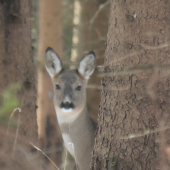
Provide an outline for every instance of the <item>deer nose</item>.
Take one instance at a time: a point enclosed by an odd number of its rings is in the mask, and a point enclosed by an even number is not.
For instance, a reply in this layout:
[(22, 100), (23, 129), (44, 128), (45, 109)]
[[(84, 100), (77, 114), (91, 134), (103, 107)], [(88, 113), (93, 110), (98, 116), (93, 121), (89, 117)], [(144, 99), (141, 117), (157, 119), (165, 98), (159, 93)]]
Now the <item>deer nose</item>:
[(62, 102), (61, 104), (61, 108), (68, 109), (73, 109), (74, 107), (73, 103), (65, 102), (66, 103)]
[(71, 103), (65, 102), (67, 103), (62, 104), (64, 105), (64, 108), (69, 109), (71, 107)]

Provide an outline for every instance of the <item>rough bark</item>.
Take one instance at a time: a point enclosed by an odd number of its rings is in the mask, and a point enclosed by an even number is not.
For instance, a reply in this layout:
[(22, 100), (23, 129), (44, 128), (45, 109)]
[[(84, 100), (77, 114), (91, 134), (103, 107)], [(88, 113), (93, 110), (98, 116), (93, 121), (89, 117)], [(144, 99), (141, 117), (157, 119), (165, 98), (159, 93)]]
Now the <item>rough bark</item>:
[[(109, 28), (107, 38), (107, 47), (105, 55), (103, 74), (101, 98), (96, 141), (92, 160), (91, 169), (96, 170), (108, 170), (115, 169), (119, 170), (134, 169), (134, 170), (143, 169), (147, 170), (154, 169), (168, 169), (168, 155), (166, 152), (170, 139), (170, 130), (158, 132), (159, 128), (164, 128), (169, 125), (170, 116), (169, 97), (170, 79), (168, 67), (168, 63), (170, 58), (170, 51), (168, 46), (169, 42), (169, 2), (165, 0), (160, 1), (150, 0), (151, 1), (143, 0), (134, 1), (132, 0), (127, 1), (121, 0), (114, 0), (111, 4), (111, 10), (109, 22)], [(162, 67), (154, 66), (160, 64), (164, 65)], [(129, 70), (128, 67), (135, 67)]]
[[(24, 147), (28, 149), (27, 153), (33, 152), (32, 151), (31, 147), (26, 147), (31, 142), (36, 144), (37, 136), (36, 110), (36, 99), (35, 76), (35, 68), (33, 62), (31, 43), (31, 21), (29, 20), (31, 13), (31, 1), (27, 0), (0, 0), (0, 94), (2, 94), (3, 89), (12, 84), (18, 82), (22, 84), (22, 87), (17, 94), (20, 102), (21, 113), (20, 114), (20, 121), (16, 123), (18, 123), (18, 132), (14, 127), (14, 131), (11, 127), (9, 130), (9, 133), (15, 132), (18, 134), (13, 139), (10, 135), (6, 136), (6, 127), (1, 127), (0, 132), (0, 141), (1, 153), (3, 157), (4, 162), (3, 167), (8, 166), (13, 167), (15, 170), (14, 162), (22, 162), (21, 158), (25, 153), (24, 152)], [(13, 151), (13, 161), (11, 161), (11, 154)], [(15, 113), (18, 120), (19, 113)], [(21, 157), (17, 157), (17, 156), (21, 152)], [(22, 152), (17, 150), (22, 148)], [(5, 162), (9, 162), (6, 165)]]
[(62, 1), (56, 0), (43, 0), (39, 1), (39, 10), (39, 35), (38, 58), (38, 102), (37, 100), (38, 106), (37, 114), (38, 118), (38, 130), (39, 138), (41, 142), (41, 147), (55, 163), (59, 168), (62, 160), (62, 140), (54, 108), (53, 101), (52, 92), (53, 94), (53, 88), (51, 80), (45, 68), (44, 61), (44, 54), (47, 47), (52, 47), (57, 53), (61, 58), (62, 52), (62, 23), (61, 25), (62, 19)]

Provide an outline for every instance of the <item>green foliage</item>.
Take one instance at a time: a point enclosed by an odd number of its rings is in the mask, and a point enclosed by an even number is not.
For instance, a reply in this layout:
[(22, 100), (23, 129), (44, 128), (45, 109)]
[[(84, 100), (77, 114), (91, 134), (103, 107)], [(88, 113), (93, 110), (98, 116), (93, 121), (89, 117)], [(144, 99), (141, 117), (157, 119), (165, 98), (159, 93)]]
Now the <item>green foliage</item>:
[(16, 94), (16, 90), (19, 90), (21, 87), (21, 83), (16, 82), (18, 83), (14, 83), (5, 88), (2, 92), (1, 97), (0, 95), (1, 99), (1, 103), (0, 114), (0, 119), (4, 119), (5, 120), (12, 112), (15, 108), (19, 106), (19, 102), (18, 98)]
[(129, 64), (130, 63), (126, 62), (126, 66), (129, 66)]

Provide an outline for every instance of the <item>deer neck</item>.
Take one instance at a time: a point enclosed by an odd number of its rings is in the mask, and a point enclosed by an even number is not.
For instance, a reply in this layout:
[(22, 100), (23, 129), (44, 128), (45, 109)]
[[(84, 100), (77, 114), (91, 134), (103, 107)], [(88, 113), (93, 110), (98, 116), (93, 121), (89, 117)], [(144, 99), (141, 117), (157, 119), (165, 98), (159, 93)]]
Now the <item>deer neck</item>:
[(59, 112), (58, 113), (56, 109), (56, 112), (59, 125), (65, 124), (69, 124), (70, 125), (74, 123), (79, 117), (82, 117), (86, 115), (87, 113), (87, 107), (86, 106), (80, 111), (78, 111), (70, 114), (70, 113), (63, 114)]
[[(90, 117), (87, 110), (87, 108), (86, 106), (83, 110), (74, 121), (70, 122), (60, 123), (59, 124), (63, 138), (66, 147), (74, 158), (75, 156), (78, 161), (79, 159), (79, 158), (83, 159), (85, 158), (81, 158), (81, 153), (84, 153), (84, 156), (90, 158), (91, 156), (91, 151), (93, 147), (94, 139), (95, 127), (96, 129), (95, 124)], [(88, 149), (86, 152), (85, 147), (89, 148), (89, 152)], [(78, 152), (80, 151), (80, 153)]]

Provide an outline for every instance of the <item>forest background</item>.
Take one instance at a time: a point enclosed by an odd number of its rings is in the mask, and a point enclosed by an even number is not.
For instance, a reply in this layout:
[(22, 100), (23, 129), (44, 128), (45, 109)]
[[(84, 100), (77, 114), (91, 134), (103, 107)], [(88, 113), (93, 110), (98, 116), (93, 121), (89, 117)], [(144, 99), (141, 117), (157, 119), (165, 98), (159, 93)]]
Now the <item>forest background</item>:
[(62, 0), (38, 0), (0, 0), (0, 93), (1, 97), (0, 104), (0, 169), (4, 170), (13, 169), (66, 169), (70, 170), (75, 169), (75, 163), (63, 146), (61, 136), (52, 102), (53, 92), (51, 81), (44, 67), (44, 51), (49, 46), (55, 50), (62, 60), (65, 68), (75, 68), (80, 60), (88, 51), (92, 50), (96, 53), (97, 61), (97, 67), (87, 86), (87, 102), (91, 117), (98, 123), (91, 165), (91, 170), (134, 169), (140, 169), (144, 170), (157, 169), (168, 170), (170, 165), (170, 137), (169, 124), (170, 116), (169, 112), (170, 84), (169, 68), (170, 56), (169, 44), (170, 30), (170, 2), (166, 0), (99, 0)]

